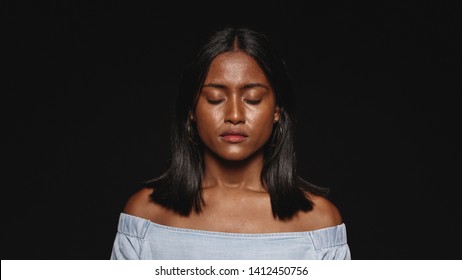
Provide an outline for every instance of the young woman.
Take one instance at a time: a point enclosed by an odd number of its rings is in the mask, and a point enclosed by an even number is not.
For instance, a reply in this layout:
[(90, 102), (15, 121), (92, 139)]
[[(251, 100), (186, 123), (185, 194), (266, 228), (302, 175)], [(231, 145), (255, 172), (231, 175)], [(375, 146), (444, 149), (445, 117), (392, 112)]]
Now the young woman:
[(160, 177), (148, 182), (147, 186), (133, 195), (128, 201), (120, 218), (112, 252), (111, 259), (350, 259), (350, 253), (346, 238), (346, 228), (336, 207), (326, 198), (327, 189), (316, 186), (305, 181), (295, 173), (295, 158), (293, 138), (294, 120), (292, 88), (283, 61), (272, 48), (266, 36), (250, 29), (226, 27), (212, 34), (184, 71), (176, 106), (176, 119), (173, 123), (172, 136), (172, 156), (170, 168)]

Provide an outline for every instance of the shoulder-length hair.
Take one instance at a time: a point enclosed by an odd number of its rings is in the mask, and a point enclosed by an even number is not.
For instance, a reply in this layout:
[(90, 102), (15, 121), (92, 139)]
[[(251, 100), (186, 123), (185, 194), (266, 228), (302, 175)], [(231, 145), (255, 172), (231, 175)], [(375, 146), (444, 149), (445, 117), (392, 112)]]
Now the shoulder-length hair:
[(190, 115), (195, 109), (197, 98), (207, 74), (212, 60), (220, 54), (236, 50), (244, 52), (254, 58), (264, 72), (276, 95), (276, 102), (280, 109), (280, 120), (274, 125), (271, 137), (264, 147), (264, 164), (261, 174), (261, 179), (270, 196), (273, 216), (283, 220), (290, 219), (299, 211), (309, 211), (314, 207), (308, 193), (326, 196), (329, 189), (310, 184), (296, 174), (296, 161), (294, 149), (294, 132), (295, 124), (293, 92), (288, 74), (283, 60), (272, 47), (266, 35), (247, 28), (225, 27), (214, 33), (208, 38), (184, 70), (181, 80), (177, 99), (175, 116), (172, 125), (171, 137), (172, 155), (169, 169), (159, 177), (144, 183), (154, 189), (151, 198), (157, 203), (175, 211), (181, 215), (188, 216), (193, 210), (199, 214), (205, 206), (201, 186), (201, 180), (204, 174), (203, 147), (197, 136), (195, 124), (190, 120)]

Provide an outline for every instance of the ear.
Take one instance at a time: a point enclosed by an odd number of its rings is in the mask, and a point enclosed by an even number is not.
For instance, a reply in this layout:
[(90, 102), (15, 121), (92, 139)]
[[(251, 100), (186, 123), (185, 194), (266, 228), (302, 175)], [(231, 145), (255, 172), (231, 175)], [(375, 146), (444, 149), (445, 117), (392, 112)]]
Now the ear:
[(274, 114), (274, 123), (277, 123), (280, 119), (280, 108), (277, 104), (276, 107)]

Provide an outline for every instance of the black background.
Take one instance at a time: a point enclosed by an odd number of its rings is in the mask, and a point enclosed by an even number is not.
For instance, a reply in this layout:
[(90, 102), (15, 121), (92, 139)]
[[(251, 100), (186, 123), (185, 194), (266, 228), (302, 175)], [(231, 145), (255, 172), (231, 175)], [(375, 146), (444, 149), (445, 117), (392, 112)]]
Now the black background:
[(342, 1), (312, 4), (261, 1), (167, 2), (150, 1), (148, 5), (114, 1), (46, 2), (21, 4), (17, 2), (2, 3), (3, 36), (5, 77), (2, 106), (6, 121), (5, 174), (2, 184), (2, 259), (108, 259), (116, 231), (118, 216), (127, 198), (136, 190), (138, 182), (158, 175), (167, 168), (170, 153), (169, 124), (181, 70), (192, 48), (205, 32), (225, 23), (244, 24), (269, 34), (275, 41), (286, 61), (296, 89), (298, 122), (296, 138), (299, 175), (308, 180), (331, 188), (331, 199), (339, 208), (347, 225), (349, 245), (354, 259), (460, 259), (461, 211), (459, 196), (461, 165), (459, 103), (457, 98), (461, 93), (461, 4), (456, 2), (432, 1)]

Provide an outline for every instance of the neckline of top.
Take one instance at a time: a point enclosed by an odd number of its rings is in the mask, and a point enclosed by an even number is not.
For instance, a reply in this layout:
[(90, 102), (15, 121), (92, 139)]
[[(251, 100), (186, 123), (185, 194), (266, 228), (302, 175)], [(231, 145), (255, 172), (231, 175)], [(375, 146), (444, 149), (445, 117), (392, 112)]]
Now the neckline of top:
[(149, 224), (155, 227), (166, 230), (170, 231), (188, 233), (204, 234), (209, 235), (227, 236), (248, 237), (255, 237), (257, 236), (262, 237), (285, 236), (297, 236), (314, 234), (327, 231), (334, 231), (345, 227), (345, 224), (343, 223), (333, 226), (307, 231), (280, 232), (266, 233), (249, 233), (227, 232), (215, 231), (185, 228), (163, 225), (144, 218), (122, 212), (121, 215), (125, 216), (132, 219), (136, 219)]

